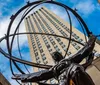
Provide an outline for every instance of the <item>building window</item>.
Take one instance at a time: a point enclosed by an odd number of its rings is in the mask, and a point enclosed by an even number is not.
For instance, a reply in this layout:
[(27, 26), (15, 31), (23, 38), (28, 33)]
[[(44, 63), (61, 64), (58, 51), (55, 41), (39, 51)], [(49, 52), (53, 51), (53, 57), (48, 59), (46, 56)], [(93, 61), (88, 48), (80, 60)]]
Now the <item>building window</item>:
[(75, 37), (74, 35), (75, 39), (78, 39), (80, 37), (76, 35)]
[(54, 79), (50, 79), (50, 83), (53, 84), (55, 84), (55, 80)]
[(94, 50), (93, 49), (93, 53), (96, 53), (98, 51)]
[(36, 57), (36, 60), (40, 59), (38, 58), (40, 57)]
[(35, 45), (35, 43), (31, 43), (33, 44), (34, 47)]
[(72, 33), (73, 38), (75, 36), (77, 35), (74, 33)]
[(34, 49), (34, 52), (38, 51), (36, 50), (38, 49)]
[(34, 48), (36, 48), (35, 44), (33, 47)]
[(52, 37), (50, 40), (51, 41), (53, 41)]
[(61, 44), (62, 48), (63, 48), (67, 47), (63, 44), (62, 46)]
[(43, 49), (40, 49), (40, 52), (43, 53)]
[(67, 49), (66, 47), (63, 48), (65, 52)]
[(38, 43), (38, 47), (39, 46), (42, 44)]
[(49, 43), (47, 46), (48, 50), (50, 47)]
[(61, 45), (64, 43), (62, 42), (58, 43)]
[(53, 49), (49, 49), (49, 52), (53, 51), (51, 50)]
[(57, 38), (57, 41), (60, 42), (61, 41), (60, 38)]
[(68, 57), (71, 53), (72, 52), (67, 52)]
[(76, 45), (75, 47), (77, 50), (81, 49), (79, 48), (81, 47)]
[(52, 43), (54, 46), (56, 44), (54, 40)]
[(47, 39), (44, 39), (44, 42), (47, 42)]
[(48, 62), (49, 61), (45, 61), (44, 64), (47, 64)]
[(54, 48), (58, 48), (57, 44)]
[(99, 57), (100, 57), (100, 55), (97, 51), (94, 55), (94, 56)]
[(43, 61), (46, 60), (46, 57), (44, 56), (42, 56)]
[(38, 56), (38, 52), (37, 53), (36, 51), (35, 56)]
[(37, 40), (37, 43), (39, 43), (41, 42)]
[(45, 43), (46, 44), (48, 44), (47, 40)]
[(41, 61), (37, 61), (37, 63), (41, 63)]
[(74, 43), (71, 45), (75, 46), (78, 44)]
[(81, 42), (84, 40), (80, 39), (77, 41)]
[(40, 45), (37, 47), (42, 48), (42, 46)]
[(55, 48), (57, 49), (55, 50), (59, 52), (61, 50), (59, 48)]
[(47, 40), (46, 37), (42, 36), (42, 37), (44, 41)]
[(42, 52), (41, 56), (45, 56), (44, 52), (43, 54)]

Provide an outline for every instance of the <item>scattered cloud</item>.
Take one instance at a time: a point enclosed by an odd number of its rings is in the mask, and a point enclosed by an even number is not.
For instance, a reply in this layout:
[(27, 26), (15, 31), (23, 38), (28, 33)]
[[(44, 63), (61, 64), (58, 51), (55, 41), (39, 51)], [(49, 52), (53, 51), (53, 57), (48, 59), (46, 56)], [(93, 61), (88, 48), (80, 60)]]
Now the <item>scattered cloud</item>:
[(0, 30), (1, 34), (0, 32), (0, 38), (4, 36), (5, 35), (7, 31), (8, 25), (10, 21), (8, 17), (4, 17), (6, 18), (2, 19), (2, 21), (0, 21)]
[(76, 7), (74, 8), (77, 8), (79, 12), (86, 16), (87, 16), (92, 13), (95, 9), (95, 5), (94, 5), (92, 0), (87, 0), (89, 1), (80, 2), (74, 6)]
[[(6, 32), (7, 34), (7, 30), (10, 20), (8, 17), (4, 19), (0, 22), (0, 30), (1, 34), (0, 32), (0, 38), (4, 36), (5, 36)], [(24, 35), (18, 39), (21, 39), (19, 41), (21, 46), (27, 41), (27, 37)], [(13, 34), (15, 30), (16, 24), (17, 24), (19, 20), (15, 22), (12, 27), (10, 35), (11, 34)], [(25, 32), (25, 29), (24, 22), (23, 22), (20, 27), (20, 32)], [(16, 41), (17, 38), (16, 37), (14, 44), (14, 46), (15, 50), (17, 46), (17, 41), (16, 43), (17, 39)], [(5, 43), (1, 43), (4, 44), (1, 46), (6, 46)]]
[[(0, 65), (0, 69), (1, 68), (3, 64), (3, 67), (1, 71), (2, 73), (3, 71), (4, 76), (10, 81), (11, 85), (18, 85), (18, 83), (15, 83), (17, 82), (11, 79), (12, 75), (10, 71), (9, 62), (9, 60), (2, 55), (0, 53), (0, 63), (1, 61)], [(5, 18), (2, 14), (2, 12), (1, 7), (0, 10), (0, 18), (3, 18), (1, 19), (0, 20), (0, 37), (1, 39), (4, 35), (5, 37), (6, 32), (7, 34), (7, 29), (10, 22), (10, 15), (5, 16)], [(19, 36), (19, 38), (20, 48), (26, 50), (23, 48), (27, 46), (27, 50), (28, 49), (27, 36), (26, 35), (23, 35)], [(19, 15), (14, 23), (13, 23), (10, 34), (14, 33), (16, 27), (20, 19), (21, 15), (20, 16)], [(22, 54), (25, 60), (30, 60), (30, 54), (28, 50), (27, 52), (23, 52)], [(17, 38), (14, 40), (13, 51), (14, 52), (18, 51), (17, 48), (18, 48), (17, 43)], [(5, 39), (1, 44), (0, 42), (0, 47), (2, 47), (7, 53), (6, 43)], [(20, 32), (25, 32), (25, 26), (23, 21), (22, 24), (20, 26)], [(4, 6), (3, 2), (2, 5), (1, 4), (0, 2), (0, 7), (2, 6), (2, 7)], [(12, 9), (12, 13), (15, 13), (16, 12), (15, 9), (13, 11)], [(14, 68), (14, 72), (16, 72), (15, 67)], [(17, 11), (19, 9), (17, 8), (16, 8)], [(24, 67), (21, 68), (26, 69)], [(29, 69), (30, 71), (30, 67), (28, 67)], [(6, 70), (7, 68), (7, 72)], [(24, 57), (25, 56), (27, 57)], [(32, 73), (32, 70), (31, 71)]]
[[(95, 5), (93, 2), (93, 0), (86, 0), (88, 1), (84, 0), (79, 0), (81, 1), (77, 0), (70, 0), (70, 2), (74, 4), (74, 7), (72, 8), (77, 8), (80, 13), (85, 16), (88, 16), (96, 10), (94, 9), (96, 9), (100, 10), (100, 5)], [(2, 17), (4, 18), (1, 19), (3, 20), (0, 20), (0, 38), (4, 36), (5, 36), (5, 35), (7, 32), (7, 30), (10, 20), (9, 18), (11, 17), (8, 15), (4, 17), (3, 17), (3, 14), (2, 8), (6, 5), (8, 4), (3, 2), (7, 2), (5, 1), (9, 2), (8, 1), (10, 2), (12, 0), (5, 0), (7, 1), (2, 0), (2, 2), (0, 2), (0, 18)], [(25, 59), (25, 60), (29, 60), (29, 51), (26, 52), (22, 52), (24, 48), (24, 51), (25, 51), (24, 47), (26, 47), (24, 46), (28, 47), (27, 38), (27, 36), (25, 35), (21, 35), (19, 39), (19, 41), (21, 49), (22, 55)], [(65, 10), (57, 6), (52, 6), (48, 7), (48, 8), (63, 19), (67, 21), (68, 21), (68, 17)], [(11, 83), (13, 85), (18, 85), (16, 82), (11, 79), (12, 74), (11, 74), (10, 70), (6, 72), (4, 72), (5, 76), (8, 75), (7, 77)], [(1, 67), (2, 65), (6, 66), (3, 68), (5, 69), (9, 67), (5, 65), (8, 65), (9, 65), (8, 62), (10, 61), (6, 60), (5, 59), (6, 58), (2, 58), (5, 56), (0, 55), (0, 63), (2, 59), (2, 61)], [(14, 23), (11, 30), (11, 33), (13, 33), (17, 24), (18, 24), (20, 18), (18, 18), (22, 16), (19, 16)], [(74, 16), (70, 13), (72, 18), (73, 25), (76, 27), (77, 27), (77, 22)], [(20, 27), (20, 32), (25, 32), (25, 26), (23, 21)], [(14, 42), (14, 48), (13, 46), (14, 52), (16, 52), (17, 48), (17, 44), (16, 40), (17, 42), (16, 38)], [(5, 49), (6, 47), (6, 43), (4, 40), (1, 44), (0, 42), (0, 45), (4, 47)], [(11, 10), (11, 8), (9, 12), (11, 13), (15, 13), (16, 11), (17, 9), (18, 11), (18, 6), (15, 10), (15, 7), (14, 10)], [(39, 9), (42, 5), (38, 7), (34, 10), (36, 10)], [(33, 69), (34, 68), (29, 68), (29, 71), (30, 69), (32, 73)], [(30, 0), (30, 2), (34, 1), (38, 1), (36, 0)], [(25, 0), (22, 2), (26, 2), (29, 0)], [(6, 61), (6, 62), (4, 65), (3, 61), (4, 62)], [(14, 55), (18, 55), (17, 53)], [(20, 4), (19, 8), (21, 6)], [(5, 7), (6, 11), (7, 11), (7, 10)], [(31, 14), (33, 12), (32, 10)], [(25, 56), (27, 57), (24, 57)]]
[(96, 10), (100, 10), (100, 4), (96, 3), (94, 2), (96, 1), (90, 0), (79, 0), (81, 1), (77, 0), (71, 0), (69, 1), (73, 4), (72, 8), (74, 8), (78, 9), (78, 12), (83, 16), (87, 17), (91, 14)]
[[(67, 18), (65, 10), (60, 7), (56, 6), (50, 6), (49, 9), (54, 13), (61, 17), (62, 19), (66, 20), (68, 17)], [(55, 10), (55, 8), (56, 8), (56, 9)], [(62, 11), (63, 11), (63, 12), (62, 13)]]
[[(18, 83), (14, 80), (11, 79), (12, 75), (10, 71), (9, 62), (9, 60), (2, 55), (0, 53), (0, 63), (1, 61), (0, 65), (0, 69), (1, 68), (3, 64), (3, 67), (1, 71), (8, 80), (10, 81), (11, 85), (18, 85)], [(24, 60), (26, 60), (30, 61), (31, 60), (30, 57), (30, 53), (28, 49), (30, 49), (28, 47), (27, 36), (25, 35), (20, 35), (19, 38), (20, 47), (22, 55)], [(7, 33), (7, 29), (10, 22), (10, 16), (8, 16), (4, 17), (1, 21), (0, 19), (0, 38), (2, 38)], [(16, 57), (19, 56), (18, 51), (17, 39), (16, 37), (14, 41), (13, 50), (14, 54)], [(17, 17), (16, 22), (15, 20), (12, 26), (10, 34), (13, 34), (18, 23), (20, 19), (21, 15)], [(7, 45), (6, 47), (6, 42), (4, 39), (4, 41), (0, 43), (0, 47), (2, 47), (7, 53), (7, 47), (6, 49)], [(24, 21), (23, 21), (20, 26), (20, 28), (19, 32), (25, 32), (25, 26)], [(23, 69), (25, 70), (23, 71), (26, 71), (24, 66), (20, 64), (19, 66)], [(30, 72), (32, 72), (32, 67), (27, 66)], [(14, 66), (13, 69), (14, 67), (14, 72), (17, 72), (17, 69), (16, 71)], [(7, 67), (8, 69), (6, 72)], [(24, 48), (24, 52), (23, 50)]]
[(96, 6), (97, 10), (99, 10), (100, 12), (100, 4), (97, 4)]

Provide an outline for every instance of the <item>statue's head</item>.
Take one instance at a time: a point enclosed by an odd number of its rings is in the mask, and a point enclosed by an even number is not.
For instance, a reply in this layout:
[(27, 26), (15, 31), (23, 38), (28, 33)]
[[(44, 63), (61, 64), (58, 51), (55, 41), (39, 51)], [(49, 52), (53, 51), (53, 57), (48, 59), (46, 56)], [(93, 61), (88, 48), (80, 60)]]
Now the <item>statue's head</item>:
[(57, 52), (53, 52), (52, 54), (52, 58), (53, 58), (55, 62), (58, 62), (63, 59), (62, 53), (61, 55), (60, 53), (56, 51)]

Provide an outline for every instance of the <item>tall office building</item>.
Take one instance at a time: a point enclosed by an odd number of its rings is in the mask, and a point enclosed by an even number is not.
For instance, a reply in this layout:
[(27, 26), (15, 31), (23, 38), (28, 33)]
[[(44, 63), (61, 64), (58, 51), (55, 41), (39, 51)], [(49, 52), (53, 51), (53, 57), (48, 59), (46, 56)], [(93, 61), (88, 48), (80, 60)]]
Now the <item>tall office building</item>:
[[(56, 51), (57, 51), (63, 55), (63, 57), (67, 49), (68, 41), (67, 39), (57, 37), (57, 36), (42, 35), (38, 35), (30, 34), (31, 35), (26, 35), (28, 36), (28, 40), (30, 49), (30, 53), (32, 58), (32, 61), (37, 63), (44, 64), (53, 65), (54, 63), (53, 59), (52, 58), (52, 53)], [(41, 8), (26, 18), (25, 21), (26, 31), (28, 32), (32, 32), (47, 33), (57, 35), (68, 37), (69, 37), (70, 29), (69, 31), (70, 26), (69, 23), (68, 23), (49, 10), (47, 8), (43, 7)], [(72, 27), (72, 38), (80, 42), (85, 43), (85, 39), (83, 34), (78, 30), (76, 28)], [(81, 49), (82, 47), (81, 45), (71, 41), (70, 47), (68, 53), (67, 51), (67, 55), (66, 58), (71, 55), (75, 53)], [(100, 54), (100, 45), (96, 44), (94, 52), (98, 55), (95, 56), (99, 56), (98, 53), (99, 52)], [(40, 70), (42, 69), (34, 68), (34, 72)], [(51, 80), (51, 83), (53, 83), (56, 81)]]

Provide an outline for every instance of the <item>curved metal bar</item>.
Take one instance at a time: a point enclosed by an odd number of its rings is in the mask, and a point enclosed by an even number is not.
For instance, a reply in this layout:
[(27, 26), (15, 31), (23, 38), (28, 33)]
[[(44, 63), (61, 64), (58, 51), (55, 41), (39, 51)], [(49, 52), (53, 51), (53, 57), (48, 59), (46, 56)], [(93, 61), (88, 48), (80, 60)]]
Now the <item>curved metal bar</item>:
[[(6, 53), (0, 48), (1, 53), (6, 56), (6, 57), (15, 61), (26, 64), (32, 66), (35, 64), (31, 62), (30, 62), (17, 58), (13, 56), (12, 57), (12, 58), (9, 57), (10, 55)], [(40, 34), (45, 35), (54, 36), (66, 39), (70, 39), (63, 36), (56, 35), (43, 33), (35, 33), (31, 32), (27, 32), (25, 33), (19, 33), (15, 34), (18, 35), (31, 34), (38, 34), (42, 35)], [(73, 39), (71, 39), (71, 40), (76, 42), (84, 46), (85, 45)], [(4, 38), (5, 40), (7, 36), (5, 36), (1, 38), (0, 41), (0, 42), (4, 40)], [(12, 33), (9, 37), (13, 36), (13, 35)], [(40, 65), (41, 68), (41, 64), (37, 64)], [(48, 66), (47, 64), (46, 66)], [(26, 62), (27, 63), (25, 63), (25, 62)], [(37, 65), (36, 64), (36, 66), (37, 66)], [(44, 66), (45, 66), (45, 65), (44, 64)], [(35, 66), (34, 65), (34, 67), (35, 67)]]
[[(25, 32), (23, 33), (16, 33), (15, 35), (20, 35), (31, 34), (44, 35), (46, 35), (58, 37), (66, 39), (68, 39), (69, 41), (69, 37), (62, 36), (58, 35), (45, 33), (41, 33), (35, 32), (36, 33), (32, 32)], [(73, 41), (83, 46), (84, 46), (84, 44), (80, 42), (73, 39), (70, 40)], [(2, 37), (0, 40), (0, 42), (7, 38), (9, 36), (5, 35), (7, 36)], [(10, 34), (9, 37), (13, 36), (14, 34)]]
[[(51, 1), (47, 1), (43, 3), (50, 3), (59, 5), (70, 10), (73, 14), (77, 15), (80, 20), (81, 20), (84, 25), (86, 29), (88, 34), (90, 33), (86, 25), (79, 15), (74, 11), (70, 8), (63, 4), (57, 2)], [(29, 4), (28, 3), (29, 7), (31, 4), (35, 4), (33, 3)], [(9, 31), (7, 34), (9, 35)], [(17, 14), (19, 11), (16, 13)], [(28, 5), (26, 5), (26, 6), (27, 6)], [(8, 40), (9, 40), (9, 39), (8, 38)], [(8, 47), (9, 49), (9, 46)]]
[(10, 50), (9, 42), (9, 38), (11, 27), (14, 21), (19, 14), (25, 9), (30, 6), (34, 4), (37, 4), (42, 1), (35, 1), (37, 2), (33, 2), (33, 4), (29, 4), (29, 3), (25, 6), (23, 7), (15, 13), (16, 14), (11, 16), (11, 20), (8, 27), (7, 34), (8, 38), (7, 36), (7, 44), (8, 52), (10, 53), (9, 49)]
[[(29, 13), (29, 11), (31, 11), (34, 8), (38, 6), (38, 4), (32, 7), (32, 8), (27, 12), (28, 9), (27, 8), (25, 12), (27, 13), (25, 15), (23, 14), (21, 20), (19, 21), (19, 24), (17, 25), (16, 29), (15, 29), (14, 36), (12, 37), (12, 40), (11, 40), (11, 46), (10, 49), (8, 51), (10, 55), (10, 58), (12, 56), (12, 46), (13, 46), (13, 41), (14, 41), (14, 38), (17, 31), (17, 30), (19, 27), (23, 19), (24, 19), (24, 17)], [(23, 73), (23, 71), (18, 67), (18, 65), (16, 64), (16, 62), (14, 64), (16, 67), (20, 72)], [(12, 68), (12, 64), (10, 59), (10, 67)], [(11, 69), (12, 74), (14, 75), (13, 69)], [(28, 70), (24, 64), (25, 67), (28, 72), (29, 72)], [(9, 43), (8, 43), (9, 44)], [(20, 54), (21, 54), (21, 53)], [(20, 55), (21, 56), (21, 55)]]
[(85, 31), (83, 26), (80, 20), (77, 18), (78, 21), (83, 31), (83, 32), (85, 39), (85, 40), (87, 44), (87, 40)]
[[(21, 59), (22, 59), (22, 55), (20, 50), (19, 41), (19, 35), (17, 35), (17, 39), (18, 51)], [(23, 74), (25, 74), (19, 67), (16, 63), (16, 62), (13, 61), (15, 66), (16, 66), (19, 71)], [(27, 12), (31, 7), (28, 7), (24, 12), (21, 19), (24, 17)], [(30, 73), (30, 72), (24, 63), (24, 66), (28, 73)], [(18, 34), (19, 32), (19, 27), (18, 29)]]
[[(31, 8), (27, 13), (26, 11), (29, 9), (25, 9), (27, 10), (25, 11), (26, 13), (27, 14), (23, 15), (22, 16), (21, 20), (20, 20), (18, 25), (17, 26), (15, 30), (14, 35), (12, 38), (11, 43), (11, 45), (8, 51), (11, 57), (12, 55), (12, 49), (14, 38), (18, 28), (19, 28), (20, 25), (25, 16), (34, 8), (38, 6), (38, 4), (37, 4)], [(14, 63), (14, 64), (19, 71), (23, 73), (24, 72), (20, 69), (16, 63)], [(10, 67), (12, 68), (11, 60), (10, 61)], [(12, 74), (14, 75), (13, 70), (14, 69), (11, 69)], [(25, 65), (23, 66), (27, 67)], [(8, 44), (9, 44), (9, 43), (8, 42)], [(26, 69), (27, 69), (28, 68), (26, 68)], [(28, 70), (28, 72), (29, 72), (29, 71)]]
[(66, 52), (64, 56), (64, 58), (65, 58), (69, 49), (71, 41), (72, 31), (72, 23), (70, 15), (68, 11), (69, 10), (66, 10), (69, 18), (70, 26), (70, 31), (69, 40)]
[[(8, 48), (9, 57), (12, 57), (12, 46), (13, 46), (14, 37), (15, 37), (17, 30), (18, 29), (22, 21), (29, 12), (28, 12), (23, 16), (23, 18), (21, 19), (14, 32), (14, 34), (12, 36), (13, 36), (11, 41), (11, 45), (9, 41), (10, 31), (11, 30), (11, 27), (16, 17), (17, 17), (17, 15), (19, 15), (25, 9), (30, 6), (35, 5), (33, 8), (35, 8), (37, 6), (44, 3), (51, 3), (51, 4), (55, 4), (65, 8), (66, 9), (66, 12), (68, 10), (71, 11), (75, 15), (76, 18), (78, 18), (79, 20), (82, 24), (83, 25), (86, 31), (88, 36), (88, 38), (90, 36), (91, 32), (88, 29), (87, 25), (85, 23), (82, 18), (73, 10), (67, 6), (58, 2), (55, 2), (55, 1), (45, 1), (45, 2), (42, 2), (42, 1), (36, 1), (36, 2), (28, 3), (27, 5), (21, 8), (16, 14), (11, 17), (11, 21), (8, 28), (6, 39), (7, 38), (7, 48)], [(70, 37), (68, 38), (69, 40), (68, 48), (67, 49), (69, 48), (70, 45), (70, 43), (72, 39), (71, 39), (71, 32), (72, 32), (71, 29), (70, 29)], [(72, 25), (71, 25), (71, 20), (70, 20), (70, 28), (71, 28)], [(37, 33), (38, 35), (39, 33)], [(66, 52), (67, 53), (68, 50)], [(56, 35), (53, 35), (56, 36)], [(10, 59), (12, 59), (10, 58)], [(10, 61), (11, 62), (11, 60)], [(36, 4), (36, 5), (35, 4)], [(31, 11), (31, 10), (30, 10)], [(69, 18), (70, 19), (70, 18)], [(29, 33), (30, 34), (30, 33)], [(49, 34), (50, 35), (50, 34)], [(51, 34), (52, 35), (52, 34)], [(57, 36), (58, 37), (58, 36)], [(66, 55), (66, 54), (65, 54)]]
[[(20, 51), (19, 40), (19, 35), (17, 35), (17, 40), (18, 50), (21, 60), (22, 58), (22, 56)], [(20, 72), (20, 73), (25, 74), (25, 72), (21, 70), (21, 69), (14, 60), (13, 63)], [(27, 12), (30, 8), (31, 7), (28, 7), (23, 14), (22, 17), (23, 19), (23, 17)], [(28, 69), (24, 63), (24, 66), (28, 73), (30, 73)], [(12, 62), (10, 65), (10, 68), (12, 68), (12, 65), (11, 66)], [(14, 74), (13, 69), (11, 70), (12, 74), (13, 72)], [(18, 32), (19, 34), (19, 29)], [(10, 60), (10, 62), (11, 62), (11, 61)]]
[(10, 57), (9, 54), (4, 51), (0, 48), (0, 52), (6, 57), (11, 60), (21, 63), (25, 64), (36, 67), (41, 68), (48, 69), (52, 67), (51, 65), (38, 64), (36, 63), (31, 62), (24, 60), (14, 57), (15, 56)]

